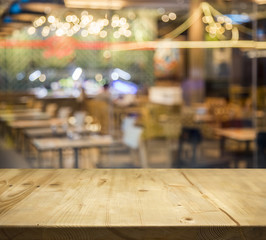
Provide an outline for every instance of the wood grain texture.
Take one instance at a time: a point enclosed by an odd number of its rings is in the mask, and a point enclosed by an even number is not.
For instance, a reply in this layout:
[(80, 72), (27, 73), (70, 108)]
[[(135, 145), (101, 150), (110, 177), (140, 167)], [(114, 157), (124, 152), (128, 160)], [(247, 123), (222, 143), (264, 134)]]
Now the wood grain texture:
[(249, 170), (188, 170), (132, 169), (128, 170), (114, 169), (91, 170), (73, 169), (33, 169), (29, 170), (17, 169), (0, 169), (0, 239), (100, 239), (167, 239), (178, 239), (183, 240), (202, 239), (266, 239), (266, 170), (255, 169)]

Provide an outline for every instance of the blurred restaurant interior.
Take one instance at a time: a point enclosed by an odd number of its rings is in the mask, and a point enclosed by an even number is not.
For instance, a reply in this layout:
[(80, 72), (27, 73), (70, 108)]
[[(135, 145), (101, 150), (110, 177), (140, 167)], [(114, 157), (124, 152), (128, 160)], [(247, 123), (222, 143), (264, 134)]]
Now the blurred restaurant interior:
[(266, 0), (214, 0), (208, 1), (194, 0), (48, 0), (0, 0), (0, 168), (266, 168)]

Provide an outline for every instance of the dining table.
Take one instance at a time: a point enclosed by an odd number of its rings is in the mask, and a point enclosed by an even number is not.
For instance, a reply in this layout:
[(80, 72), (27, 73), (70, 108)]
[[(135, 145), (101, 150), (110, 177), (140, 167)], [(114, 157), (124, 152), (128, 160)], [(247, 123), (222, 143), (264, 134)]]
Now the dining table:
[(0, 240), (12, 239), (21, 240), (57, 239), (94, 240), (134, 240), (183, 240), (246, 239), (266, 240), (266, 234), (266, 169), (261, 169), (0, 169)]
[(61, 126), (67, 123), (67, 119), (63, 118), (49, 118), (51, 119), (39, 120), (17, 120), (8, 122), (6, 128), (7, 135), (11, 136), (14, 140), (15, 144), (15, 148), (20, 152), (23, 148), (24, 143), (23, 140), (24, 140), (23, 131), (26, 129), (30, 129), (48, 127), (52, 127)]
[(26, 111), (28, 112), (12, 113), (4, 113), (0, 114), (0, 121), (4, 121), (9, 122), (7, 121), (24, 120), (42, 120), (49, 119), (51, 116), (44, 112), (42, 112), (34, 111), (30, 112)]
[(58, 151), (59, 155), (59, 164), (60, 168), (63, 168), (63, 149), (73, 149), (74, 155), (74, 167), (79, 169), (79, 150), (82, 149), (98, 148), (100, 149), (105, 148), (109, 148), (119, 146), (122, 144), (122, 141), (116, 140), (110, 135), (101, 135), (95, 134), (88, 136), (82, 136), (72, 131), (72, 135), (68, 135), (68, 137), (62, 137), (42, 138), (32, 139), (31, 143), (33, 147), (37, 150), (38, 156), (37, 155), (38, 161), (38, 165), (40, 168), (41, 164), (42, 158), (41, 154), (46, 151)]

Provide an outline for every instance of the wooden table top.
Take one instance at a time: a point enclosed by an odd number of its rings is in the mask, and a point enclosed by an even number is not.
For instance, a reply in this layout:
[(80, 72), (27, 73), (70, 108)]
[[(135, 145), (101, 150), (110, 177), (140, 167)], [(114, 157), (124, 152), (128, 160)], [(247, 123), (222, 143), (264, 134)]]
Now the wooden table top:
[(238, 141), (254, 141), (256, 137), (256, 130), (253, 128), (226, 128), (222, 129), (222, 128), (216, 130), (216, 134), (223, 137)]
[(211, 169), (191, 170), (163, 169), (90, 169), (0, 169), (0, 239), (114, 239), (185, 239), (266, 239), (266, 213), (266, 169), (229, 169), (225, 170)]
[(112, 137), (108, 135), (92, 135), (94, 136), (89, 136), (81, 137), (77, 139), (71, 139), (67, 137), (57, 138), (47, 138), (33, 139), (32, 142), (33, 146), (34, 146), (39, 150), (43, 151), (48, 150), (53, 150), (67, 148), (78, 148), (95, 147), (108, 146), (119, 143), (115, 141), (114, 141)]
[(55, 119), (41, 120), (21, 120), (13, 121), (8, 124), (11, 128), (19, 129), (32, 128), (49, 127), (53, 125), (61, 125), (66, 122), (66, 119), (62, 119), (56, 118)]

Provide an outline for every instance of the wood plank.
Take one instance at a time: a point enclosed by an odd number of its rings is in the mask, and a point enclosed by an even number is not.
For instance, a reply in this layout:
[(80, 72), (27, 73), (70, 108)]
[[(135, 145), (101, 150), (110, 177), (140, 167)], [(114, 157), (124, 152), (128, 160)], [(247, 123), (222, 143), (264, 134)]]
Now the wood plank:
[(97, 169), (86, 170), (78, 169), (0, 169), (0, 239), (121, 239), (222, 239), (266, 239), (266, 187), (265, 170), (217, 170), (135, 169)]

